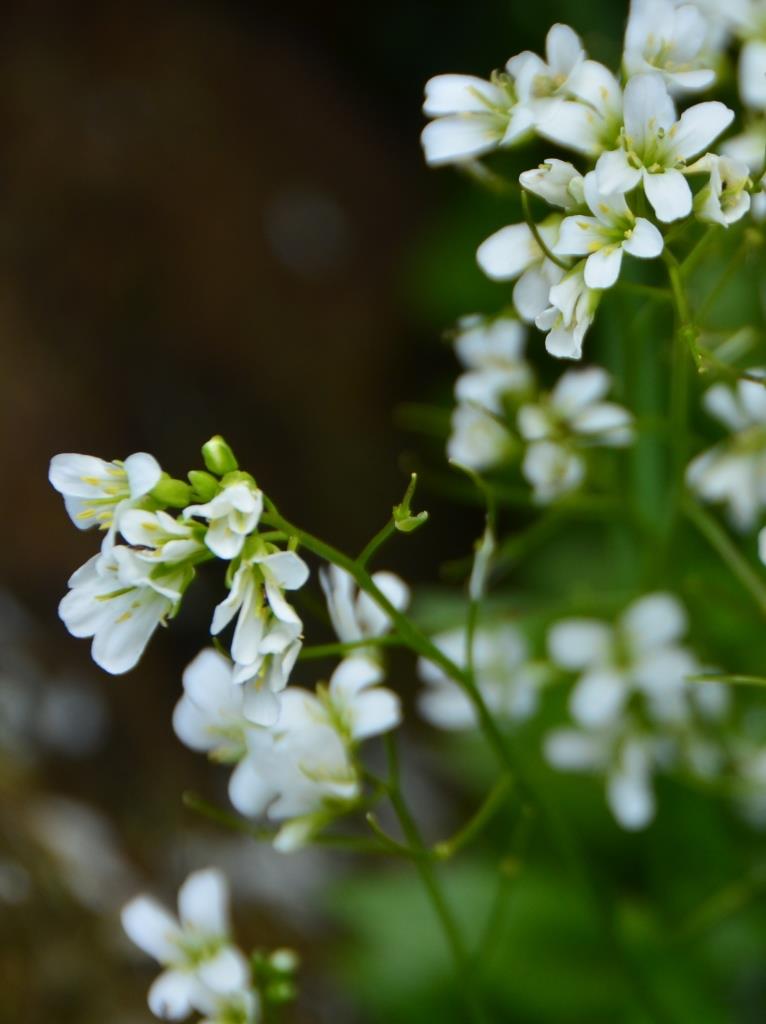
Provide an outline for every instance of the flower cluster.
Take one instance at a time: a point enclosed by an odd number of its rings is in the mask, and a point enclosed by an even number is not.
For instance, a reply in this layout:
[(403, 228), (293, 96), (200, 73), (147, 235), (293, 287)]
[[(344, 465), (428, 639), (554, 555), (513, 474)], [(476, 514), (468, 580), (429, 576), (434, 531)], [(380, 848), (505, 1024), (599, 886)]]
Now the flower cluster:
[(488, 81), (456, 74), (436, 76), (427, 83), (424, 111), (432, 120), (422, 132), (425, 159), (432, 165), (471, 162), (499, 148), (516, 146), (534, 136), (577, 155), (581, 168), (555, 155), (519, 176), (522, 193), (543, 200), (553, 211), (537, 224), (528, 213), (525, 221), (500, 229), (480, 246), (477, 256), (480, 267), (494, 281), (515, 281), (512, 300), (519, 316), (545, 333), (547, 351), (557, 357), (578, 359), (603, 292), (618, 283), (624, 255), (650, 260), (663, 254), (667, 226), (690, 217), (728, 227), (751, 209), (752, 172), (763, 171), (766, 131), (760, 118), (718, 154), (709, 149), (733, 121), (734, 112), (719, 101), (694, 102), (679, 114), (675, 103), (711, 86), (732, 32), (744, 41), (740, 57), (739, 89), (747, 108), (766, 110), (766, 45), (760, 39), (763, 18), (755, 3), (745, 3), (737, 14), (713, 5), (676, 4), (671, 0), (633, 0), (624, 43), (622, 83), (610, 69), (588, 57), (577, 34), (569, 26), (554, 24), (547, 36), (545, 57), (526, 51), (513, 57)]
[[(193, 872), (179, 889), (177, 918), (151, 897), (142, 895), (131, 900), (122, 910), (122, 924), (130, 939), (164, 968), (149, 990), (148, 1000), (151, 1011), (163, 1020), (184, 1020), (194, 1011), (205, 1016), (199, 1024), (255, 1024), (262, 1019), (262, 1005), (284, 1000), (289, 993), (296, 956), (287, 950), (276, 951), (269, 959), (270, 977), (264, 987), (257, 955), (248, 960), (232, 940), (229, 909), (229, 894), (226, 879), (217, 869), (210, 868)], [(281, 983), (278, 990), (274, 984), (277, 974)]]
[(612, 384), (608, 372), (598, 367), (564, 372), (550, 393), (537, 389), (534, 372), (523, 356), (525, 329), (517, 320), (503, 316), (490, 322), (471, 316), (460, 322), (456, 339), (456, 352), (468, 371), (459, 377), (454, 390), (458, 403), (454, 411), (447, 453), (456, 462), (475, 470), (487, 470), (519, 458), (522, 476), (531, 485), (535, 502), (546, 505), (579, 488), (586, 479), (586, 452), (595, 446), (622, 447), (633, 442), (632, 417), (622, 406), (604, 400)]
[[(225, 560), (228, 595), (215, 607), (209, 632), (216, 637), (233, 623), (229, 655), (211, 647), (203, 650), (185, 670), (183, 692), (172, 719), (177, 736), (190, 747), (234, 767), (229, 789), (232, 802), (241, 813), (281, 823), (274, 844), (281, 850), (296, 849), (340, 812), (352, 807), (362, 791), (362, 774), (355, 755), (360, 741), (396, 727), (401, 717), (398, 697), (380, 685), (385, 673), (374, 642), (390, 628), (388, 617), (368, 595), (357, 593), (352, 577), (333, 565), (320, 576), (339, 643), (351, 647), (328, 681), (313, 692), (288, 684), (303, 644), (303, 623), (285, 595), (304, 586), (310, 572), (291, 539), (279, 531), (263, 529), (265, 498), (251, 476), (240, 471), (229, 446), (216, 437), (203, 447), (206, 471), (191, 471), (188, 484), (164, 475), (154, 457), (140, 453), (115, 463), (70, 453), (53, 457), (50, 473), (52, 485), (63, 494), (69, 514), (78, 527), (99, 526), (105, 531), (102, 549), (71, 577), (59, 614), (73, 636), (93, 637), (92, 658), (106, 671), (119, 674), (134, 667), (158, 625), (175, 615), (199, 564), (211, 559)], [(383, 572), (372, 577), (376, 588), (397, 609), (405, 608), (410, 593), (395, 575)]]

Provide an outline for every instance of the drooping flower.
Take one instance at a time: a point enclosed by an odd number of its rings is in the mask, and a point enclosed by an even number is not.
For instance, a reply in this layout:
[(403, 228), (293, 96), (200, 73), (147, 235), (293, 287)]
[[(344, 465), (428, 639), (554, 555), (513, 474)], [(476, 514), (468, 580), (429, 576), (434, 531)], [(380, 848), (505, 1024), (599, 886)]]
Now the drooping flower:
[(747, 165), (730, 157), (708, 154), (687, 169), (689, 174), (700, 171), (709, 173), (709, 182), (694, 196), (694, 213), (700, 220), (728, 227), (746, 215), (751, 207), (751, 195), (749, 189), (752, 185)]
[(626, 85), (624, 100), (624, 127), (618, 148), (602, 154), (596, 166), (600, 190), (605, 194), (630, 191), (640, 183), (659, 220), (669, 222), (688, 216), (692, 209), (692, 193), (684, 174), (688, 161), (704, 151), (731, 123), (735, 114), (722, 103), (715, 101), (701, 103), (687, 109), (677, 121), (675, 107), (662, 76), (656, 73), (641, 73), (631, 78)]
[[(336, 565), (329, 565), (320, 571), (320, 582), (326, 598), (328, 611), (334, 629), (341, 643), (354, 644), (381, 637), (391, 629), (392, 624), (388, 615), (368, 594), (359, 590), (352, 576)], [(406, 583), (393, 573), (382, 571), (372, 574), (372, 581), (397, 611), (404, 611), (409, 603), (410, 591)]]
[(54, 456), (50, 462), (49, 479), (53, 487), (64, 496), (66, 509), (73, 523), (81, 530), (97, 527), (105, 531), (104, 550), (113, 545), (122, 515), (142, 501), (153, 489), (161, 478), (162, 470), (154, 457), (146, 453), (136, 453), (121, 461), (108, 462), (93, 456), (67, 453)]
[(427, 116), (435, 119), (424, 128), (421, 139), (427, 163), (433, 166), (472, 160), (494, 149), (511, 146), (525, 138), (534, 126), (534, 115), (526, 106), (519, 104), (513, 82), (507, 74), (495, 73), (490, 81), (467, 75), (447, 74), (436, 76), (427, 82), (423, 110)]
[(333, 674), (328, 687), (318, 687), (316, 694), (297, 687), (289, 687), (280, 697), (281, 708), (278, 722), (268, 730), (255, 730), (250, 734), (248, 754), (231, 779), (230, 798), (239, 811), (248, 816), (266, 815), (271, 821), (284, 822), (274, 841), (275, 848), (287, 853), (304, 845), (313, 834), (353, 804), (361, 792), (361, 782), (353, 755), (356, 745), (362, 740), (394, 728), (400, 721), (401, 713), (398, 698), (390, 691), (377, 685), (382, 677), (381, 667), (367, 656), (354, 656), (344, 660)]
[(559, 358), (580, 359), (585, 336), (593, 321), (600, 297), (599, 292), (587, 286), (584, 276), (585, 261), (581, 261), (556, 284), (550, 290), (548, 299), (549, 305), (537, 316), (535, 323), (539, 330), (546, 332), (545, 348), (553, 356)]
[[(493, 281), (516, 281), (513, 293), (514, 305), (521, 319), (531, 323), (548, 305), (551, 288), (561, 281), (565, 273), (561, 267), (548, 258), (526, 223), (519, 223), (502, 228), (484, 241), (477, 251), (476, 257), (481, 270)], [(555, 247), (562, 218), (557, 214), (551, 216), (536, 227), (549, 252)]]
[(236, 473), (228, 483), (225, 477), (223, 489), (206, 504), (188, 506), (183, 514), (187, 517), (200, 517), (209, 521), (210, 525), (205, 536), (205, 544), (219, 558), (231, 560), (239, 556), (247, 538), (257, 527), (263, 508), (263, 494), (246, 474)]
[(204, 989), (223, 995), (249, 988), (249, 971), (246, 958), (232, 942), (230, 935), (228, 886), (222, 874), (213, 867), (192, 873), (178, 891), (178, 919), (152, 898), (140, 895), (128, 903), (122, 911), (123, 926), (130, 939), (165, 968), (150, 988), (148, 1000), (151, 1011), (162, 1019), (183, 1020), (205, 999)]
[[(730, 436), (699, 455), (690, 464), (685, 475), (688, 486), (707, 502), (724, 503), (733, 526), (743, 531), (753, 528), (766, 505), (766, 387), (755, 380), (741, 379), (732, 387), (722, 383), (715, 385), (705, 393), (703, 404), (708, 413), (724, 424), (730, 432)], [(752, 377), (763, 375), (764, 371), (752, 368), (748, 373)]]
[(628, 77), (641, 72), (656, 71), (662, 75), (671, 90), (682, 91), (696, 91), (708, 88), (715, 81), (715, 72), (709, 65), (711, 55), (708, 48), (709, 28), (706, 19), (695, 4), (685, 3), (679, 6), (670, 0), (632, 0), (625, 38), (624, 63)]
[(594, 216), (578, 215), (567, 217), (563, 221), (553, 250), (556, 255), (571, 256), (586, 256), (584, 271), (584, 282), (591, 289), (603, 289), (611, 287), (618, 280), (624, 252), (636, 257), (647, 259), (658, 257), (663, 249), (663, 238), (657, 227), (645, 218), (634, 216), (622, 193), (605, 194), (600, 189), (596, 172), (591, 172), (584, 178), (584, 194), (587, 205)]
[(156, 628), (175, 612), (194, 572), (188, 565), (153, 566), (128, 547), (118, 545), (93, 557), (72, 575), (68, 583), (70, 590), (59, 604), (59, 615), (71, 634), (77, 637), (93, 637), (91, 652), (95, 663), (111, 674), (122, 674), (135, 666)]
[[(472, 657), (476, 684), (491, 713), (513, 721), (528, 719), (537, 709), (539, 694), (548, 676), (546, 666), (530, 660), (526, 641), (520, 631), (510, 624), (502, 623), (478, 627), (474, 637)], [(461, 730), (477, 726), (475, 710), (465, 691), (434, 662), (422, 657), (418, 663), (418, 672), (426, 687), (418, 697), (418, 707), (424, 718), (437, 727), (450, 730)], [(437, 647), (462, 669), (467, 662), (466, 630), (461, 628), (438, 635), (432, 639)]]

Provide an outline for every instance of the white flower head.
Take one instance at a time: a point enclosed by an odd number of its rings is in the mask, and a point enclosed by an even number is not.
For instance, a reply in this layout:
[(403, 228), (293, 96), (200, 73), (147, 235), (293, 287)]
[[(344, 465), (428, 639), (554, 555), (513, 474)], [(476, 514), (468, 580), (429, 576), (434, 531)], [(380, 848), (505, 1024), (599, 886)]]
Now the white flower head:
[(586, 256), (584, 271), (584, 282), (591, 289), (603, 289), (611, 287), (618, 280), (624, 251), (633, 256), (647, 259), (659, 256), (663, 249), (663, 238), (657, 227), (645, 218), (634, 216), (621, 192), (606, 194), (600, 190), (597, 173), (592, 171), (584, 178), (584, 194), (587, 205), (593, 216), (576, 215), (565, 218), (561, 225), (558, 239), (554, 247), (555, 254), (562, 256)]
[(523, 189), (543, 199), (551, 205), (569, 211), (584, 204), (583, 177), (571, 163), (550, 157), (536, 168), (522, 172), (519, 178), (520, 183)]
[(492, 322), (480, 317), (465, 318), (459, 323), (455, 344), (457, 354), (467, 369), (458, 379), (454, 388), (457, 402), (476, 405), (498, 415), (503, 411), (503, 398), (514, 395), (522, 395), (531, 389), (534, 379), (532, 369), (522, 356), (527, 332), (519, 321), (508, 317), (499, 317)]
[(176, 705), (173, 715), (173, 727), (180, 740), (191, 749), (206, 753), (218, 762), (235, 764), (245, 755), (247, 748), (247, 734), (250, 724), (244, 713), (246, 687), (234, 682), (234, 667), (231, 661), (213, 648), (206, 648), (196, 656), (183, 673), (183, 694)]
[(513, 82), (508, 75), (496, 73), (490, 82), (473, 76), (454, 74), (439, 75), (429, 80), (426, 86), (423, 110), (426, 115), (435, 119), (426, 126), (420, 136), (427, 163), (435, 166), (472, 160), (494, 149), (511, 146), (527, 137), (534, 126), (534, 116), (527, 107), (518, 103)]
[(232, 480), (225, 478), (221, 491), (205, 504), (189, 506), (183, 514), (188, 517), (200, 517), (209, 521), (210, 525), (205, 536), (205, 544), (217, 557), (228, 560), (236, 558), (241, 552), (247, 537), (256, 530), (263, 508), (263, 495), (252, 480), (243, 473), (231, 474)]
[(571, 82), (585, 60), (585, 53), (580, 39), (571, 27), (561, 24), (554, 24), (547, 34), (545, 59), (530, 51), (525, 51), (510, 59), (506, 66), (514, 81), (519, 101), (534, 114), (537, 121), (559, 97), (568, 95)]
[[(337, 565), (329, 565), (320, 571), (320, 582), (326, 598), (329, 616), (338, 639), (344, 644), (357, 643), (381, 637), (391, 630), (392, 624), (388, 615), (374, 600), (371, 596), (359, 590), (352, 576)], [(373, 573), (372, 581), (397, 611), (404, 611), (409, 604), (410, 590), (406, 583), (393, 573), (385, 571)]]
[(632, 694), (641, 694), (651, 720), (663, 723), (684, 723), (693, 711), (686, 677), (696, 671), (697, 662), (691, 652), (680, 643), (687, 629), (686, 613), (676, 598), (669, 594), (655, 592), (631, 604), (614, 625), (591, 619), (563, 620), (552, 627), (548, 636), (549, 653), (553, 662), (563, 669), (579, 673), (570, 701), (570, 711), (579, 725), (591, 729), (609, 728), (618, 724)]
[(515, 442), (506, 425), (494, 414), (473, 403), (461, 403), (454, 408), (451, 419), (451, 430), (447, 447), (448, 458), (458, 464), (478, 471), (490, 469), (501, 464), (509, 459), (515, 448)]
[(670, 0), (632, 0), (625, 39), (624, 58), (625, 69), (629, 76), (642, 72), (655, 71), (661, 73), (671, 91), (696, 91), (708, 88), (715, 81), (715, 72), (709, 65), (711, 55), (708, 48), (709, 30), (708, 22), (694, 3), (675, 4)]
[(542, 440), (529, 443), (523, 456), (521, 468), (523, 475), (532, 488), (534, 499), (537, 504), (549, 504), (578, 489), (585, 480), (586, 472), (585, 460), (580, 452), (570, 443)]
[(136, 453), (121, 461), (108, 462), (93, 456), (69, 453), (54, 456), (50, 462), (49, 479), (53, 487), (64, 496), (66, 509), (73, 523), (80, 529), (98, 528), (105, 531), (104, 550), (113, 545), (121, 517), (128, 509), (136, 507), (154, 488), (161, 479), (162, 470), (154, 457), (146, 453)]
[(730, 125), (734, 112), (718, 101), (701, 103), (687, 109), (677, 121), (675, 107), (662, 76), (656, 73), (642, 73), (631, 78), (626, 85), (624, 100), (624, 125), (619, 148), (602, 154), (596, 168), (600, 190), (604, 193), (627, 192), (642, 183), (647, 198), (659, 220), (667, 223), (688, 216), (692, 209), (692, 193), (684, 174), (688, 161), (704, 151)]
[(585, 60), (569, 78), (567, 89), (570, 98), (558, 98), (546, 105), (537, 122), (537, 131), (540, 136), (563, 147), (592, 158), (607, 150), (614, 148), (618, 140), (623, 118), (623, 95), (619, 83), (613, 73), (603, 65), (593, 60)]
[(152, 898), (142, 895), (129, 902), (122, 911), (122, 924), (129, 938), (165, 968), (149, 990), (149, 1007), (156, 1016), (169, 1020), (183, 1020), (204, 1000), (204, 989), (220, 994), (235, 993), (249, 987), (248, 961), (230, 939), (228, 886), (222, 874), (213, 867), (192, 873), (178, 891), (178, 919)]
[[(686, 479), (688, 486), (707, 502), (724, 504), (734, 526), (743, 531), (752, 530), (766, 505), (766, 387), (754, 380), (741, 379), (733, 387), (722, 383), (716, 384), (705, 393), (703, 403), (708, 413), (720, 421), (730, 432), (730, 436), (697, 456), (687, 468)], [(764, 370), (750, 369), (749, 376), (761, 376)]]
[(231, 644), (231, 653), (235, 666), (235, 683), (248, 683), (245, 699), (245, 714), (256, 724), (270, 724), (279, 713), (279, 704), (275, 697), (286, 685), (302, 644), (302, 621), (284, 596), (284, 591), (301, 588), (308, 578), (309, 570), (305, 563), (295, 552), (278, 550), (274, 545), (262, 541), (256, 549), (243, 558), (232, 579), (229, 596), (216, 607), (211, 627), (212, 635), (220, 633), (236, 616), (237, 620)]
[[(484, 241), (477, 251), (477, 262), (484, 273), (493, 281), (516, 281), (513, 293), (514, 305), (521, 319), (531, 324), (548, 305), (551, 288), (561, 281), (565, 273), (563, 269), (547, 257), (526, 222), (503, 227)], [(556, 243), (562, 218), (558, 215), (552, 215), (536, 227), (541, 237), (550, 252)]]
[(694, 213), (700, 220), (728, 227), (741, 219), (748, 213), (751, 207), (751, 195), (749, 190), (752, 185), (747, 164), (738, 161), (726, 156), (708, 154), (687, 169), (689, 174), (698, 171), (709, 172), (709, 182), (694, 196)]
[[(549, 674), (545, 667), (530, 660), (527, 644), (520, 631), (511, 624), (490, 624), (477, 628), (474, 636), (473, 661), (476, 683), (486, 704), (493, 713), (513, 721), (528, 719), (537, 709), (539, 696)], [(448, 730), (463, 730), (477, 727), (477, 721), (474, 707), (461, 687), (446, 675), (442, 667), (422, 657), (418, 663), (418, 673), (426, 685), (418, 699), (418, 707), (422, 716), (434, 726)], [(460, 667), (466, 667), (466, 629), (460, 628), (435, 636), (433, 640), (437, 647)]]
[(546, 350), (553, 356), (559, 358), (580, 359), (585, 336), (593, 321), (600, 297), (600, 292), (588, 287), (584, 276), (585, 262), (583, 261), (566, 274), (561, 281), (550, 289), (548, 306), (537, 317), (535, 322), (538, 328), (546, 333)]
[(152, 566), (132, 549), (118, 545), (93, 557), (72, 575), (68, 582), (69, 592), (60, 602), (59, 615), (71, 634), (77, 637), (93, 637), (91, 652), (95, 663), (111, 674), (122, 674), (135, 666), (156, 628), (175, 611), (194, 572), (187, 566)]

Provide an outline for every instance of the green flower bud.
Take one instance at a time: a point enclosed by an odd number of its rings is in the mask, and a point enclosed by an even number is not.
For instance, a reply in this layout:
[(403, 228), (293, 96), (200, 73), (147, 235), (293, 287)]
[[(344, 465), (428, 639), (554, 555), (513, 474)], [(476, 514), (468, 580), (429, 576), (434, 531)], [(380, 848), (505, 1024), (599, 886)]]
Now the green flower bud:
[(426, 522), (429, 514), (426, 510), (414, 515), (411, 510), (411, 503), (417, 484), (417, 474), (413, 473), (402, 502), (393, 508), (394, 526), (398, 531), (408, 533), (414, 531)]
[(231, 448), (221, 435), (214, 435), (202, 448), (202, 454), (207, 470), (219, 476), (238, 470), (238, 463)]
[(204, 471), (193, 470), (188, 473), (188, 478), (195, 493), (203, 503), (211, 500), (219, 492), (219, 482), (215, 477)]
[(182, 509), (191, 503), (192, 489), (189, 485), (183, 481), (172, 478), (167, 474), (163, 474), (160, 480), (151, 492), (151, 497), (162, 506)]

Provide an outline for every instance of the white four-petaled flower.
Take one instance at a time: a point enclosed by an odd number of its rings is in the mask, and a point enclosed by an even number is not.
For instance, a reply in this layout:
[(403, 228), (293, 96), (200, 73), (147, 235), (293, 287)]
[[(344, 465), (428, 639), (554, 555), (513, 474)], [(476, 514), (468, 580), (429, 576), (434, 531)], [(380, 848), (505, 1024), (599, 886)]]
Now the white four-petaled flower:
[(252, 480), (244, 478), (239, 473), (236, 479), (224, 485), (221, 491), (207, 503), (189, 506), (184, 514), (189, 517), (200, 517), (209, 521), (210, 525), (205, 536), (205, 543), (217, 557), (228, 560), (236, 558), (240, 553), (248, 536), (256, 529), (263, 509), (263, 496)]

